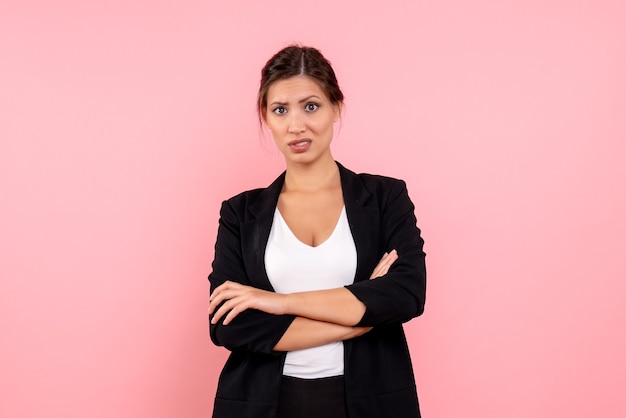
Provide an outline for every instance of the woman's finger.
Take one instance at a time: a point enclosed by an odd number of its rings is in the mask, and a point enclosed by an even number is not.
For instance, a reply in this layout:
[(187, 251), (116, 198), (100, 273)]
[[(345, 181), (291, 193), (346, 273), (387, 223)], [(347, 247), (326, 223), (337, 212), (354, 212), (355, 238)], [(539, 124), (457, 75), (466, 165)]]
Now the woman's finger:
[(239, 301), (235, 298), (236, 299), (230, 299), (225, 301), (217, 310), (213, 316), (211, 323), (215, 324), (216, 323), (224, 316), (226, 315), (232, 310), (236, 307)]
[(227, 281), (221, 285), (216, 288), (210, 296), (209, 301), (209, 314), (212, 314), (216, 307), (220, 305), (222, 302), (237, 296), (245, 287), (245, 286), (235, 282)]
[(235, 288), (238, 286), (242, 286), (241, 284), (234, 282), (228, 281), (226, 281), (214, 289), (210, 296), (210, 301), (224, 291), (227, 290)]
[(252, 287), (233, 282), (225, 283), (216, 289), (210, 301), (210, 313), (215, 312), (211, 322), (216, 323), (224, 316), (224, 324), (228, 324), (241, 312), (250, 308), (254, 308), (255, 301), (254, 296), (259, 290)]
[(388, 255), (389, 254), (385, 252), (383, 255), (383, 256), (374, 269), (370, 277), (370, 279), (372, 279), (376, 277), (378, 277), (381, 267), (382, 264)]
[(234, 282), (230, 282), (229, 284), (225, 283), (215, 289), (210, 298), (209, 307), (209, 315), (213, 315), (211, 323), (215, 324), (224, 316), (223, 324), (228, 324), (240, 313), (247, 309), (257, 309), (272, 314), (280, 315), (284, 313), (285, 307), (285, 296), (244, 285)]
[(375, 277), (378, 277), (384, 274), (390, 255), (389, 253), (385, 253), (381, 259), (376, 267), (375, 272)]
[(395, 249), (387, 253), (385, 253), (370, 276), (370, 279), (374, 279), (383, 276), (388, 273), (389, 269), (394, 262), (398, 259), (397, 251)]
[(242, 303), (234, 306), (228, 313), (225, 318), (223, 322), (224, 325), (228, 325), (237, 315), (247, 309), (246, 305)]

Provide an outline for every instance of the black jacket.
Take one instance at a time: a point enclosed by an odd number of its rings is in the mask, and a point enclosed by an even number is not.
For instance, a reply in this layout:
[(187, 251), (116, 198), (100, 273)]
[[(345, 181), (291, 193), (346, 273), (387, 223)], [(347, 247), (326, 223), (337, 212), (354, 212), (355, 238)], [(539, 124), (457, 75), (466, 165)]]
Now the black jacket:
[[(415, 418), (420, 416), (411, 362), (402, 323), (423, 313), (426, 283), (423, 244), (414, 214), (414, 207), (408, 196), (405, 183), (400, 180), (368, 174), (356, 174), (339, 165), (345, 208), (357, 251), (357, 267), (354, 283), (345, 287), (366, 305), (366, 311), (358, 325), (374, 327), (371, 331), (359, 337), (344, 342), (344, 373), (348, 416), (356, 418)], [(273, 315), (255, 310), (245, 310), (226, 326), (220, 322), (210, 327), (211, 340), (217, 345), (226, 347), (231, 353), (220, 376), (213, 413), (214, 418), (271, 418), (276, 416), (280, 382), (285, 353), (272, 350), (294, 319), (293, 315)], [(264, 255), (276, 206), (284, 181), (284, 173), (267, 188), (244, 192), (224, 202), (221, 211), (212, 272), (209, 276), (212, 291), (227, 279), (273, 292), (265, 270)], [(373, 280), (367, 280), (383, 253), (396, 248), (399, 257), (386, 276)]]

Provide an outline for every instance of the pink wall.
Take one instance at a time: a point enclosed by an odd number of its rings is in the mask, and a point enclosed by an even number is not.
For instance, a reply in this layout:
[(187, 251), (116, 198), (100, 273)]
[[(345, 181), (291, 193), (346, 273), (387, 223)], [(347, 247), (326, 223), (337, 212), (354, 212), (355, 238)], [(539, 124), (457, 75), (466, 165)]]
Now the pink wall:
[(354, 170), (382, 173), (406, 179), (428, 245), (429, 291), (426, 314), (407, 326), (425, 418), (625, 417), (623, 394), (626, 383), (626, 255), (626, 32), (624, 3), (618, 0), (381, 2), (332, 2), (90, 1), (67, 0), (55, 2), (4, 0), (0, 6), (0, 274), (1, 278), (0, 417), (209, 417), (218, 372), (227, 352), (210, 344), (207, 334), (207, 281), (221, 200), (244, 189), (268, 184), (283, 166), (268, 137), (260, 139), (253, 106), (259, 69), (272, 53), (293, 40), (317, 46), (333, 61), (348, 100), (342, 128), (335, 144), (335, 157)]

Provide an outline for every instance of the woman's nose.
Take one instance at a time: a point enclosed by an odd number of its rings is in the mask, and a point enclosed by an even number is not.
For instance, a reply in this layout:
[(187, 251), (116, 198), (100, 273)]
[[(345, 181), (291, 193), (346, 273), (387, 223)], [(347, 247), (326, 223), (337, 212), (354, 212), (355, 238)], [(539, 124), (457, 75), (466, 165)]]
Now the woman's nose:
[(304, 131), (305, 130), (305, 126), (304, 122), (300, 116), (296, 114), (292, 114), (290, 117), (289, 122), (288, 129), (290, 133), (300, 133)]

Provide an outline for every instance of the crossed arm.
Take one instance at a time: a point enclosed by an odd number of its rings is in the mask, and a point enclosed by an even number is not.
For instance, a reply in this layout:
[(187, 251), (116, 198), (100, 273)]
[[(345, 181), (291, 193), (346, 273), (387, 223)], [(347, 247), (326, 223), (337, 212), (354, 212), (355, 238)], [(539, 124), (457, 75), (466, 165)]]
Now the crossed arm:
[[(290, 351), (318, 346), (332, 342), (354, 338), (367, 332), (372, 328), (366, 327), (355, 327), (365, 313), (365, 305), (348, 290), (344, 288), (286, 294), (280, 294), (263, 290), (231, 281), (226, 281), (215, 289), (210, 298), (209, 315), (213, 314), (211, 324), (216, 324), (222, 317), (225, 327), (239, 314), (248, 309), (254, 309), (276, 315), (296, 315), (295, 319), (274, 347), (274, 351)], [(385, 253), (370, 276), (370, 281), (387, 274), (390, 267), (398, 258), (397, 251)]]

